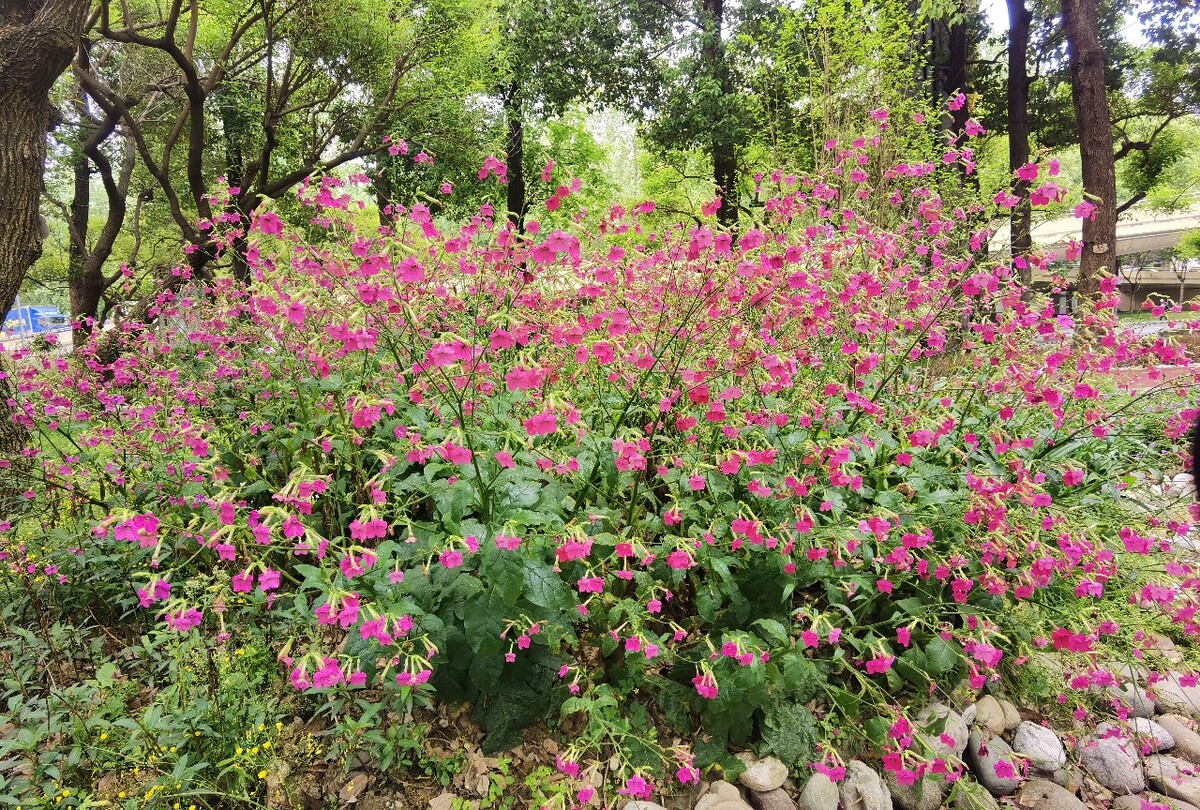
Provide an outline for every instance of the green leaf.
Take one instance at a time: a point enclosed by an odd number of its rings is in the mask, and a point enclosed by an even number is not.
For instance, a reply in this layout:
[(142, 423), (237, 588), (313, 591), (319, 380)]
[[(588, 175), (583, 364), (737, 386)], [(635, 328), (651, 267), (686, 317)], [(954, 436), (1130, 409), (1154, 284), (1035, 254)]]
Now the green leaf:
[(861, 699), (856, 695), (842, 688), (830, 686), (829, 691), (830, 697), (841, 712), (844, 718), (849, 719), (858, 717), (861, 712)]
[(820, 740), (818, 723), (815, 717), (803, 706), (793, 703), (784, 703), (775, 705), (766, 715), (762, 735), (764, 743), (778, 758), (794, 770), (803, 768), (811, 760), (814, 747)]
[(962, 659), (961, 649), (956, 644), (946, 641), (939, 636), (934, 636), (926, 646), (925, 651), (928, 672), (934, 676), (942, 676), (952, 672), (958, 667)]
[(891, 725), (884, 719), (880, 717), (871, 717), (864, 724), (864, 730), (867, 737), (873, 744), (880, 748), (884, 747), (888, 739), (887, 735)]
[(790, 640), (787, 629), (781, 622), (773, 619), (764, 618), (754, 622), (753, 625), (762, 629), (769, 640), (781, 646), (787, 646)]
[(534, 605), (550, 610), (561, 612), (570, 611), (574, 606), (574, 598), (561, 579), (548, 565), (540, 561), (526, 558), (524, 562), (523, 581), (525, 598)]
[(97, 669), (94, 677), (98, 684), (103, 688), (112, 688), (116, 681), (116, 677), (120, 671), (118, 666), (112, 662), (107, 662)]

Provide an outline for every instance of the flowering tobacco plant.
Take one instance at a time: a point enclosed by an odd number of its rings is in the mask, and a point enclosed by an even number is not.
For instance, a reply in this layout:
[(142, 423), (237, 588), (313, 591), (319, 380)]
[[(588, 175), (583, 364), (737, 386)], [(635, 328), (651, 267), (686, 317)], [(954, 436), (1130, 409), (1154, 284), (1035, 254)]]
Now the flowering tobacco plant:
[[(220, 645), (243, 622), (285, 616), (279, 674), (303, 693), (380, 688), (388, 701), (472, 701), (495, 749), (516, 743), (521, 726), (552, 710), (572, 737), (557, 764), (576, 784), (563, 803), (646, 797), (727, 758), (727, 745), (764, 744), (796, 766), (841, 767), (804, 704), (818, 699), (829, 728), (859, 729), (903, 780), (958, 773), (895, 704), (906, 687), (916, 696), (947, 691), (962, 676), (981, 689), (1039, 646), (1066, 651), (1081, 673), (1068, 701), (1104, 678), (1097, 661), (1153, 653), (1146, 628), (1196, 634), (1195, 563), (1172, 552), (1191, 524), (1128, 508), (1131, 474), (1181, 465), (1178, 451), (1194, 410), (1176, 414), (1183, 379), (1122, 392), (1122, 367), (1188, 363), (1167, 338), (1143, 342), (1115, 328), (1113, 281), (1072, 320), (1020, 287), (1012, 266), (985, 255), (987, 213), (940, 197), (936, 175), (970, 163), (970, 149), (954, 143), (945, 162), (884, 163), (881, 131), (852, 142), (827, 144), (835, 169), (819, 177), (764, 176), (764, 220), (735, 238), (712, 221), (654, 228), (653, 205), (614, 208), (567, 230), (530, 225), (521, 237), (488, 205), (465, 223), (442, 222), (426, 204), (390, 208), (384, 227), (364, 227), (354, 183), (323, 177), (301, 187), (294, 218), (267, 210), (210, 224), (216, 240), (244, 246), (252, 284), (223, 281), (160, 295), (154, 328), (126, 323), (120, 359), (102, 366), (89, 346), (75, 359), (22, 355), (16, 374), (21, 419), (37, 438), (28, 515), (2, 527), (0, 546), (10, 567), (55, 565), (56, 588), (86, 574), (180, 633), (201, 633)], [(71, 538), (52, 561), (25, 559), (21, 533), (42, 524)], [(654, 718), (698, 740), (694, 750), (660, 739)], [(504, 182), (505, 166), (490, 158), (480, 182)], [(1048, 179), (1037, 190), (1048, 201), (1062, 192)]]

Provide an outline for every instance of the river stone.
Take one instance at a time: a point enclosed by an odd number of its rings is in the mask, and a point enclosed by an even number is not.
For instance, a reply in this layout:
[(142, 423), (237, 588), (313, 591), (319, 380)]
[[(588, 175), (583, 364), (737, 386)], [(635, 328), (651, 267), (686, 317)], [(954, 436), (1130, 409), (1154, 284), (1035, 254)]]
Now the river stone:
[(884, 782), (874, 770), (860, 760), (853, 760), (846, 765), (846, 776), (841, 785), (840, 792), (841, 802), (843, 810), (892, 810), (892, 798)]
[(911, 785), (900, 785), (897, 780), (895, 774), (889, 771), (884, 774), (884, 782), (891, 794), (893, 805), (904, 810), (938, 810), (943, 803), (949, 787), (942, 775), (931, 774), (920, 779)]
[(1145, 789), (1145, 781), (1138, 760), (1136, 748), (1131, 741), (1118, 738), (1093, 736), (1085, 740), (1080, 749), (1081, 762), (1090, 774), (1104, 787), (1118, 795), (1137, 793)]
[(1193, 730), (1184, 718), (1177, 715), (1165, 714), (1156, 718), (1156, 722), (1171, 735), (1175, 743), (1174, 754), (1195, 764), (1200, 764), (1200, 734)]
[[(925, 733), (920, 734), (937, 756), (947, 760), (951, 757), (961, 758), (966, 747), (970, 729), (962, 716), (945, 704), (930, 704), (917, 715), (915, 719), (918, 728), (924, 729), (941, 725), (943, 730), (939, 734)], [(951, 738), (954, 744), (947, 744), (940, 738), (943, 734)]]
[(1155, 701), (1147, 696), (1145, 687), (1133, 683), (1129, 683), (1119, 687), (1115, 686), (1108, 687), (1108, 692), (1111, 697), (1118, 700), (1129, 709), (1130, 714), (1135, 717), (1152, 718), (1155, 714)]
[(956, 789), (952, 792), (951, 803), (952, 810), (1000, 810), (1000, 806), (996, 798), (979, 784), (968, 779), (964, 779), (957, 782)]
[(724, 780), (716, 780), (709, 785), (708, 794), (719, 796), (725, 799), (741, 799), (741, 792), (736, 786)]
[(1134, 718), (1131, 722), (1132, 729), (1138, 735), (1148, 741), (1152, 749), (1148, 753), (1162, 752), (1174, 748), (1176, 743), (1169, 731), (1160, 724), (1151, 720), (1142, 718)]
[(653, 802), (642, 800), (635, 800), (626, 803), (623, 807), (623, 810), (667, 810), (663, 806)]
[(710, 784), (705, 794), (701, 797), (693, 810), (715, 810), (725, 804), (725, 810), (750, 810), (749, 805), (742, 800), (740, 790), (734, 785), (723, 780), (717, 780)]
[(1053, 731), (1030, 721), (1024, 721), (1019, 724), (1013, 739), (1013, 749), (1028, 758), (1034, 767), (1044, 772), (1053, 772), (1065, 767), (1067, 759), (1065, 749)]
[(961, 716), (964, 722), (969, 726), (975, 725), (977, 710), (975, 703), (972, 702), (963, 709)]
[(737, 779), (741, 784), (754, 791), (765, 792), (780, 788), (789, 775), (786, 765), (776, 757), (770, 756), (757, 760), (746, 754), (739, 754), (738, 758), (742, 760), (747, 767)]
[(997, 737), (1005, 731), (1005, 719), (1003, 710), (998, 700), (990, 695), (986, 695), (975, 703), (976, 709), (975, 726)]
[(1169, 797), (1179, 799), (1194, 805), (1200, 805), (1200, 777), (1195, 775), (1195, 766), (1185, 760), (1169, 755), (1156, 755), (1145, 758), (1144, 766), (1146, 775), (1151, 786)]
[(1141, 810), (1143, 801), (1173, 810), (1200, 810), (1193, 805), (1178, 799), (1171, 798), (1155, 792), (1147, 792), (1136, 796), (1121, 796), (1113, 800), (1112, 805), (1113, 810)]
[(1156, 694), (1155, 703), (1157, 711), (1161, 714), (1175, 713), (1194, 718), (1200, 717), (1200, 687), (1194, 686), (1185, 686), (1180, 683), (1181, 674), (1177, 673), (1168, 673), (1168, 675), (1157, 682), (1152, 687)]
[(1052, 782), (1041, 779), (1032, 779), (1023, 784), (1017, 795), (1017, 806), (1031, 810), (1086, 810), (1086, 805), (1069, 791)]
[[(998, 737), (984, 741), (978, 732), (973, 732), (970, 736), (967, 749), (967, 760), (980, 783), (996, 797), (1013, 793), (1021, 783), (1019, 767), (1015, 761), (1012, 749), (1003, 740)], [(1013, 771), (1013, 776), (1002, 776), (996, 773), (996, 766), (1005, 761)]]
[[(797, 810), (797, 804), (782, 788), (766, 792), (751, 792), (751, 803), (760, 810)], [(830, 805), (822, 805), (823, 810), (836, 810), (838, 793), (835, 785), (833, 791), (834, 804)]]
[(1013, 731), (1021, 724), (1022, 719), (1017, 708), (1011, 701), (1001, 698), (998, 702), (1002, 710), (1005, 726), (1005, 732)]
[(815, 773), (809, 779), (799, 797), (797, 804), (800, 810), (837, 810), (840, 796), (838, 785), (823, 773)]
[(1151, 632), (1148, 635), (1155, 647), (1165, 659), (1174, 663), (1180, 663), (1183, 659), (1182, 654), (1178, 651), (1174, 642), (1169, 638), (1161, 634)]

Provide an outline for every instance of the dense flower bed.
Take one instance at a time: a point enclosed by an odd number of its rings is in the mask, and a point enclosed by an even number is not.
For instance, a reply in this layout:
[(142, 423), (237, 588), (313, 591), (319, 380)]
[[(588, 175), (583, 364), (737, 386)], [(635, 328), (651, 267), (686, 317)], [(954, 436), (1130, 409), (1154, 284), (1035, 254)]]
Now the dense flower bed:
[[(442, 223), (425, 203), (390, 210), (383, 228), (366, 221), (355, 185), (327, 177), (304, 186), (294, 206), (260, 212), (246, 227), (252, 285), (189, 285), (161, 296), (153, 329), (126, 324), (121, 357), (113, 365), (30, 354), (18, 366), (19, 405), (36, 440), (28, 513), (0, 525), (9, 574), (72, 609), (72, 587), (126, 615), (149, 610), (173, 633), (203, 647), (266, 645), (307, 710), (349, 711), (356, 693), (389, 706), (471, 702), (494, 751), (514, 745), (523, 726), (548, 716), (569, 733), (556, 764), (573, 782), (555, 801), (584, 804), (695, 781), (711, 762), (735, 768), (728, 746), (768, 748), (791, 766), (842, 772), (835, 746), (869, 739), (902, 783), (962, 767), (933, 756), (905, 715), (902, 696), (947, 693), (964, 677), (981, 688), (1040, 648), (1058, 650), (1080, 665), (1060, 700), (1081, 713), (1093, 709), (1086, 688), (1104, 681), (1103, 662), (1150, 654), (1149, 629), (1187, 637), (1197, 632), (1194, 564), (1170, 551), (1189, 526), (1132, 509), (1122, 494), (1133, 474), (1181, 468), (1181, 439), (1195, 413), (1177, 396), (1123, 394), (1107, 375), (1116, 364), (1186, 362), (1167, 340), (1139, 344), (1114, 328), (1114, 283), (1073, 322), (1019, 287), (1012, 266), (986, 256), (985, 209), (963, 209), (936, 193), (937, 172), (960, 171), (971, 155), (956, 145), (950, 169), (920, 162), (882, 165), (876, 139), (828, 146), (838, 168), (826, 176), (762, 178), (763, 221), (735, 239), (712, 222), (664, 224), (650, 203), (516, 233), (489, 206), (465, 224)], [(209, 226), (229, 246), (244, 224), (231, 215)], [(570, 185), (562, 185), (552, 207), (569, 209)], [(1049, 200), (1058, 192), (1051, 178), (1037, 190)], [(29, 537), (51, 538), (34, 554)]]

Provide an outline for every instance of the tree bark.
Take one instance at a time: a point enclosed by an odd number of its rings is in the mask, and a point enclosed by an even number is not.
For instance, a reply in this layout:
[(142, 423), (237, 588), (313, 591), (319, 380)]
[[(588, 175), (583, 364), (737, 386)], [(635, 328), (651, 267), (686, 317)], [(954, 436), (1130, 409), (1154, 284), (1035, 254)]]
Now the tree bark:
[[(1030, 152), (1030, 128), (1028, 114), (1030, 80), (1028, 76), (1027, 55), (1032, 12), (1026, 8), (1024, 0), (1008, 0), (1009, 31), (1007, 109), (1009, 140), (1009, 170), (1014, 173), (1029, 162)], [(1031, 232), (1031, 211), (1028, 182), (1019, 179), (1014, 175), (1013, 193), (1019, 200), (1010, 213), (1010, 252), (1026, 297), (1032, 293), (1032, 266), (1027, 262), (1032, 247)]]
[[(966, 20), (961, 19), (950, 26), (946, 70), (947, 95), (968, 94), (968, 79), (967, 70), (970, 46)], [(963, 104), (957, 110), (951, 111), (950, 131), (955, 137), (960, 137), (964, 134), (971, 110), (967, 104)], [(944, 103), (943, 99), (938, 99), (939, 104)]]
[(514, 81), (510, 86), (505, 97), (505, 110), (507, 126), (506, 152), (507, 174), (507, 183), (506, 204), (509, 220), (520, 234), (525, 232), (525, 216), (527, 212), (526, 187), (524, 171), (524, 131), (522, 106), (520, 100), (520, 86)]
[(708, 79), (717, 82), (720, 91), (715, 111), (710, 148), (716, 191), (722, 203), (717, 213), (718, 223), (731, 230), (736, 226), (738, 218), (738, 208), (736, 148), (731, 132), (731, 128), (724, 119), (724, 103), (733, 93), (732, 83), (728, 68), (722, 35), (724, 16), (724, 0), (704, 0), (703, 23), (705, 27), (704, 33), (703, 62)]
[[(70, 63), (83, 28), (88, 0), (43, 0), (39, 2), (6, 2), (0, 5), (0, 133), (0, 265), (0, 318), (11, 309), (26, 273), (41, 253), (42, 239), (39, 227), (39, 203), (42, 190), (47, 136), (56, 116), (48, 94), (56, 79)], [(12, 419), (14, 406), (2, 367), (0, 372), (0, 457), (5, 467), (18, 457), (28, 437), (24, 429)], [(0, 501), (9, 486), (0, 483)], [(7, 469), (0, 469), (0, 476), (7, 477)]]
[(1104, 76), (1105, 57), (1099, 37), (1096, 0), (1061, 0), (1072, 80), (1072, 94), (1078, 129), (1085, 199), (1098, 206), (1092, 218), (1084, 218), (1082, 225), (1082, 249), (1076, 292), (1083, 299), (1093, 298), (1098, 294), (1101, 275), (1114, 271), (1116, 251), (1116, 186), (1113, 133)]

